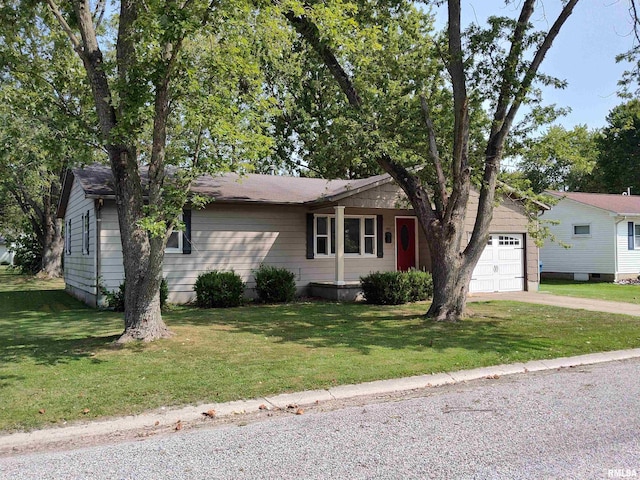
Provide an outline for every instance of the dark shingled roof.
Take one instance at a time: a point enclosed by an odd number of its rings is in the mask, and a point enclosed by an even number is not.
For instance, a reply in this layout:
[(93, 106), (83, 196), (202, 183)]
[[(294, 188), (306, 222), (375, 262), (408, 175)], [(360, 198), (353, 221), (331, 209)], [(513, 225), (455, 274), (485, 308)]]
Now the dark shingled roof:
[(620, 215), (640, 215), (640, 196), (636, 195), (607, 194), (576, 192), (548, 192), (551, 194), (561, 198), (565, 197), (576, 202), (605, 210)]
[[(391, 181), (391, 176), (385, 174), (358, 180), (329, 180), (314, 178), (251, 174), (241, 176), (233, 173), (218, 176), (204, 175), (193, 182), (192, 189), (194, 193), (212, 197), (218, 201), (239, 202), (251, 202), (277, 204), (297, 204), (330, 202)], [(88, 197), (114, 197), (113, 179), (110, 167), (97, 164), (78, 169), (73, 169), (73, 174)], [(146, 169), (141, 169), (143, 184), (146, 177)]]

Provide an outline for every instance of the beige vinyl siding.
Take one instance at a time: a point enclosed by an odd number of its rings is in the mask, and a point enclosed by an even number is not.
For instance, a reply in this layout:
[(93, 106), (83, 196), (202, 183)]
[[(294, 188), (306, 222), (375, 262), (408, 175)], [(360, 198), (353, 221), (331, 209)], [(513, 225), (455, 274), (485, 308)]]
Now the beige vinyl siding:
[[(577, 273), (588, 274), (592, 273), (607, 274), (615, 274), (615, 246), (614, 242), (615, 234), (614, 218), (608, 212), (564, 198), (560, 201), (541, 217), (541, 221), (558, 221), (558, 225), (549, 225), (550, 230), (558, 242), (554, 242), (547, 239), (540, 251), (543, 273)], [(590, 225), (590, 235), (583, 237), (573, 235), (573, 225)], [(572, 248), (563, 248), (559, 242), (565, 243)], [(626, 230), (624, 230), (624, 247), (626, 250)], [(623, 228), (627, 228), (626, 222)]]
[[(64, 277), (68, 291), (90, 304), (95, 304), (96, 288), (96, 276), (95, 272), (96, 258), (95, 231), (96, 221), (94, 204), (93, 200), (85, 198), (84, 193), (77, 180), (74, 179), (65, 215), (65, 231), (71, 219), (71, 254), (67, 253), (67, 248), (65, 244), (64, 263)], [(83, 251), (83, 217), (89, 211), (89, 255)]]
[(636, 247), (630, 251), (628, 247), (628, 222), (632, 222), (636, 225), (640, 225), (640, 216), (638, 217), (618, 217), (614, 219), (616, 223), (616, 237), (618, 256), (618, 260), (617, 273), (627, 276), (631, 275), (634, 277), (640, 273), (640, 247)]
[(100, 213), (101, 222), (100, 223), (100, 260), (99, 267), (101, 284), (107, 291), (114, 291), (118, 289), (124, 278), (123, 258), (119, 227), (116, 207), (114, 201), (105, 201)]
[[(306, 288), (310, 282), (334, 281), (335, 257), (306, 259), (306, 208), (297, 206), (239, 205), (214, 202), (202, 210), (192, 210), (192, 254), (169, 253), (165, 255), (164, 270), (173, 301), (185, 302), (193, 298), (193, 284), (200, 273), (212, 270), (233, 270), (240, 275), (247, 284), (248, 295), (254, 295), (255, 284), (252, 272), (262, 264), (288, 269), (296, 275), (296, 284), (301, 289)], [(368, 256), (359, 257), (345, 256), (345, 281), (358, 281), (359, 277), (372, 271), (395, 269), (394, 244), (384, 244), (384, 257)], [(381, 210), (359, 209), (346, 209), (346, 215), (379, 215)], [(384, 227), (393, 228), (395, 211), (386, 211), (384, 215)], [(332, 209), (326, 210), (322, 213), (332, 213)]]

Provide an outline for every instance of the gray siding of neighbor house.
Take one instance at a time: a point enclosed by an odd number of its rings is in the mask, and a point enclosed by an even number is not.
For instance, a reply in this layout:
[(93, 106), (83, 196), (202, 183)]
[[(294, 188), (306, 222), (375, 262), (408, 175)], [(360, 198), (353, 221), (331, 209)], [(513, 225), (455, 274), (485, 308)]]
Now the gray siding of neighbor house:
[[(84, 193), (77, 180), (74, 179), (65, 215), (65, 238), (67, 238), (66, 230), (71, 220), (71, 250), (69, 254), (67, 245), (65, 245), (64, 261), (64, 275), (67, 292), (91, 305), (95, 306), (97, 289), (96, 280), (96, 250), (95, 233), (96, 221), (94, 201), (90, 199), (86, 199)], [(83, 215), (87, 215), (87, 211), (89, 215), (89, 254), (83, 252)]]

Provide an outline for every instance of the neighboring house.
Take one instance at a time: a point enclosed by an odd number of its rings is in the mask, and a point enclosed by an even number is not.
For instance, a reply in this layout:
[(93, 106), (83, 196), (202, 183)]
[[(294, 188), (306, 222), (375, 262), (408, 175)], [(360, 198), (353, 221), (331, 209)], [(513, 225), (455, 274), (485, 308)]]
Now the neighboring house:
[[(640, 273), (640, 196), (570, 192), (548, 192), (561, 200), (542, 216), (542, 220), (552, 220), (559, 223), (548, 228), (558, 241), (547, 241), (541, 250), (542, 274), (543, 278), (564, 278), (585, 281), (615, 281), (627, 278), (637, 278)], [(569, 244), (571, 248), (565, 248), (559, 243)]]
[[(226, 175), (214, 177), (204, 175), (193, 184), (193, 192), (213, 198), (202, 210), (184, 209), (185, 232), (175, 232), (169, 240), (164, 261), (164, 273), (169, 289), (169, 300), (178, 304), (194, 299), (193, 286), (198, 274), (211, 270), (235, 270), (247, 284), (247, 296), (255, 296), (255, 284), (252, 272), (262, 264), (285, 268), (295, 273), (299, 293), (342, 299), (353, 298), (359, 290), (359, 277), (370, 272), (404, 270), (412, 267), (430, 270), (430, 257), (425, 237), (403, 193), (387, 174), (360, 180), (333, 180), (265, 175)], [(110, 168), (94, 164), (87, 168), (68, 171), (57, 215), (65, 221), (65, 278), (67, 291), (93, 306), (103, 301), (102, 289), (114, 291), (123, 280), (123, 258)], [(473, 291), (490, 291), (536, 289), (538, 284), (538, 250), (527, 234), (528, 218), (519, 200), (505, 197), (503, 203), (495, 209), (491, 241), (475, 273), (471, 286)], [(469, 236), (475, 219), (468, 218), (466, 224)], [(472, 201), (477, 203), (477, 194), (472, 193)]]
[(0, 236), (0, 265), (13, 265), (14, 252), (9, 249), (10, 245), (8, 245), (6, 239)]

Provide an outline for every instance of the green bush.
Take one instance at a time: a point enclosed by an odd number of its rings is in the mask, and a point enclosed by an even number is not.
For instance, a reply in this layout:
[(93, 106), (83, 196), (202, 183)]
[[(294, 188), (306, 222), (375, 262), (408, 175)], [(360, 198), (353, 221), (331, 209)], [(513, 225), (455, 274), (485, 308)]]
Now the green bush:
[[(105, 293), (107, 306), (118, 312), (125, 312), (125, 282), (122, 282), (117, 290)], [(168, 285), (166, 279), (163, 278), (160, 287), (160, 305), (162, 310), (165, 307), (168, 296)]]
[(12, 245), (12, 249), (14, 252), (14, 259), (13, 268), (24, 274), (35, 274), (39, 272), (42, 267), (42, 248), (34, 232), (29, 232), (13, 237), (7, 236), (7, 243)]
[(360, 278), (364, 294), (365, 299), (368, 303), (382, 305), (395, 305), (417, 301), (426, 300), (432, 297), (433, 291), (432, 277), (430, 273), (412, 269), (406, 272), (375, 272)]
[(194, 290), (196, 294), (196, 302), (197, 306), (205, 308), (221, 308), (238, 306), (242, 303), (244, 290), (245, 286), (239, 275), (232, 271), (228, 272), (220, 272), (215, 270), (210, 272), (200, 274), (197, 279), (194, 286)]
[(407, 276), (400, 272), (375, 272), (360, 278), (361, 284), (363, 289), (365, 300), (369, 303), (381, 305), (396, 305), (406, 303), (409, 299), (409, 289)]
[(290, 302), (295, 299), (296, 293), (295, 274), (288, 270), (283, 268), (279, 268), (265, 265), (261, 265), (260, 268), (254, 271), (254, 275), (256, 283), (256, 292), (260, 301), (266, 303), (277, 303)]
[(409, 285), (409, 302), (423, 301), (432, 298), (433, 294), (433, 282), (431, 273), (414, 269), (411, 269), (403, 274), (406, 275)]

